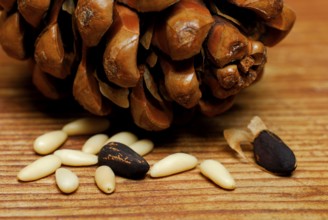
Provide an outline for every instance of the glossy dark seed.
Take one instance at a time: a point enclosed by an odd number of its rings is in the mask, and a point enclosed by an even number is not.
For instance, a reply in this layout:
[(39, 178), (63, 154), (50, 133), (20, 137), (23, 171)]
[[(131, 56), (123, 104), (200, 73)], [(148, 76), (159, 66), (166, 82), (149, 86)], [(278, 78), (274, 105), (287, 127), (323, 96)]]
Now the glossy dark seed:
[(131, 179), (140, 179), (144, 177), (148, 171), (150, 167), (146, 160), (130, 148), (122, 143), (116, 142), (109, 142), (101, 149), (98, 155), (98, 165), (107, 165), (113, 170), (116, 175)]
[(292, 151), (278, 136), (271, 132), (267, 130), (262, 130), (254, 140), (253, 144), (255, 148), (253, 148), (255, 159), (257, 164), (269, 171), (278, 175), (287, 176), (291, 175), (291, 173), (295, 170), (296, 166), (296, 157)]

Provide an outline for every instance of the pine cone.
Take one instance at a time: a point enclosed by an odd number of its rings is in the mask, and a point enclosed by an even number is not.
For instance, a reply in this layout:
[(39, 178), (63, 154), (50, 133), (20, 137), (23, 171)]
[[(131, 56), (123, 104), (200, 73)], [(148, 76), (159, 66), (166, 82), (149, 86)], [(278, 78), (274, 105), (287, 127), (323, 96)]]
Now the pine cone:
[(45, 0), (0, 0), (0, 42), (4, 50), (9, 56), (22, 60), (30, 58), (34, 61), (33, 83), (46, 97), (57, 99), (73, 94), (74, 98), (87, 110), (96, 115), (107, 115), (114, 114), (115, 110), (122, 111), (128, 109), (136, 125), (144, 129), (155, 131), (166, 129), (174, 122), (198, 112), (208, 116), (214, 116), (228, 110), (232, 105), (235, 95), (261, 78), (267, 58), (266, 46), (274, 46), (284, 38), (292, 28), (296, 14), (279, 0), (163, 0), (159, 1), (135, 0), (59, 0), (55, 1)]

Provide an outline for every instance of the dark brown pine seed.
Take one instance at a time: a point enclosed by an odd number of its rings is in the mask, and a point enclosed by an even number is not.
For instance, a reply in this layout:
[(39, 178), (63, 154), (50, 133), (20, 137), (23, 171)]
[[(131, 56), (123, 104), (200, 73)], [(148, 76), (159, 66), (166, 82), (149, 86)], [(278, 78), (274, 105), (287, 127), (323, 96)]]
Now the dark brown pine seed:
[(255, 159), (257, 164), (269, 171), (278, 175), (285, 176), (289, 176), (296, 168), (296, 158), (293, 152), (278, 136), (271, 132), (267, 130), (262, 130), (258, 135), (253, 142), (254, 148), (253, 148)]
[(101, 149), (98, 155), (98, 162), (99, 166), (106, 165), (110, 167), (116, 175), (127, 178), (132, 179), (140, 179), (144, 177), (148, 171), (150, 167), (146, 160), (130, 148), (122, 143), (116, 142), (109, 142)]

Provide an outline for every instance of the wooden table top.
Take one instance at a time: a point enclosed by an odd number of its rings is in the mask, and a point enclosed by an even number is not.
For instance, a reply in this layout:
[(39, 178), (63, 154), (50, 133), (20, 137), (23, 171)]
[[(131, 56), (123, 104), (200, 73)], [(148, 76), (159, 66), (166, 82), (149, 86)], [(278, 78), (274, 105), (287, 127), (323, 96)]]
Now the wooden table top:
[[(164, 178), (154, 179), (147, 177), (143, 180), (129, 180), (117, 177), (117, 187), (115, 193), (108, 195), (101, 193), (95, 185), (93, 176), (96, 167), (69, 168), (79, 176), (81, 186), (75, 193), (68, 195), (61, 194), (55, 184), (54, 175), (32, 182), (22, 183), (17, 180), (16, 176), (20, 169), (39, 157), (32, 151), (32, 145), (35, 138), (44, 132), (59, 129), (66, 123), (85, 114), (72, 102), (53, 102), (42, 97), (31, 84), (31, 76), (27, 64), (9, 58), (1, 51), (0, 70), (0, 217), (25, 218), (47, 217), (52, 218), (78, 218), (167, 219), (328, 219), (328, 113), (328, 36), (328, 2), (320, 0), (285, 0), (285, 3), (295, 10), (298, 18), (293, 30), (283, 42), (268, 51), (269, 58), (264, 77), (260, 82), (240, 93), (233, 108), (228, 112), (216, 118), (199, 118), (190, 123), (188, 127), (180, 127), (155, 135), (139, 133), (155, 140), (155, 150), (145, 157), (151, 165), (168, 154), (182, 151), (193, 154), (201, 161), (205, 159), (216, 159), (225, 165), (235, 179), (238, 188), (232, 191), (223, 190), (204, 178), (197, 168), (190, 171)], [(297, 168), (291, 177), (278, 177), (263, 171), (252, 162), (243, 162), (227, 145), (221, 132), (226, 128), (243, 128), (254, 115), (259, 115), (266, 123), (268, 127), (276, 133), (291, 147), (297, 158)], [(70, 137), (62, 148), (80, 149), (87, 136)], [(252, 151), (245, 146), (245, 154), (252, 160)], [(109, 129), (109, 134), (125, 128), (123, 126)]]

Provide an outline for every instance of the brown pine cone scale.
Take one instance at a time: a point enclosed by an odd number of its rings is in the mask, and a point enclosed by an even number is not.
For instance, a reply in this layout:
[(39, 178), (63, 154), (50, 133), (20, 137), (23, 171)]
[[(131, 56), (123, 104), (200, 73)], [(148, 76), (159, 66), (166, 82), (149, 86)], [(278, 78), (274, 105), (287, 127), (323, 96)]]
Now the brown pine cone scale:
[(53, 99), (58, 99), (72, 95), (83, 108), (93, 114), (104, 116), (114, 114), (118, 111), (129, 112), (135, 124), (145, 130), (160, 131), (169, 128), (173, 123), (185, 121), (198, 112), (204, 115), (212, 117), (227, 111), (233, 104), (234, 97), (244, 89), (258, 81), (262, 76), (267, 58), (266, 47), (275, 45), (288, 35), (296, 19), (295, 13), (280, 0), (167, 0), (159, 1), (137, 0), (62, 0), (55, 1), (46, 0), (0, 0), (0, 43), (4, 51), (10, 56), (20, 60), (31, 59), (34, 64), (31, 80), (44, 96)]

